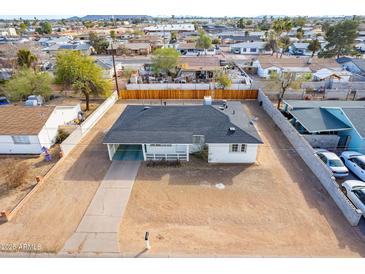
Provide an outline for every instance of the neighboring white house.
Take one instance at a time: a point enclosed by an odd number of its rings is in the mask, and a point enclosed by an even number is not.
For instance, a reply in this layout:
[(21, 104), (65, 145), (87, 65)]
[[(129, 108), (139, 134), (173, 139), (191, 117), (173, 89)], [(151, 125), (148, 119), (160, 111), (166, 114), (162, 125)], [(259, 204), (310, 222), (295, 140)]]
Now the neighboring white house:
[(315, 73), (320, 70), (325, 68), (334, 71), (341, 71), (342, 69), (340, 65), (333, 59), (328, 58), (308, 57), (294, 57), (278, 58), (274, 56), (259, 56), (252, 64), (253, 67), (257, 68), (257, 73), (259, 77), (265, 78), (269, 78), (272, 73), (280, 74), (284, 72), (291, 72), (297, 74), (297, 75), (311, 73)]
[[(95, 62), (102, 70), (103, 74), (103, 78), (108, 79), (109, 79), (113, 78), (114, 74), (114, 68), (112, 64), (113, 63), (107, 62), (105, 61), (100, 59), (96, 59)], [(117, 73), (122, 70), (122, 63), (120, 62), (115, 62), (116, 71)]]
[(206, 101), (208, 105), (182, 106), (154, 106), (128, 105), (104, 138), (103, 143), (107, 145), (110, 160), (174, 160), (189, 161), (189, 154), (201, 151), (206, 151), (209, 163), (255, 163), (258, 145), (263, 144), (253, 124), (244, 111), (240, 102), (222, 102), (210, 104)]
[(242, 43), (232, 44), (230, 47), (230, 51), (233, 53), (238, 54), (255, 55), (269, 53), (269, 52), (265, 50), (266, 44), (268, 43), (264, 42), (246, 42)]
[(36, 107), (14, 106), (6, 106), (0, 107), (0, 154), (40, 154), (42, 147), (50, 148), (54, 143), (58, 132), (58, 128), (60, 125), (64, 125), (76, 119), (80, 110), (80, 105), (73, 106), (46, 106)]

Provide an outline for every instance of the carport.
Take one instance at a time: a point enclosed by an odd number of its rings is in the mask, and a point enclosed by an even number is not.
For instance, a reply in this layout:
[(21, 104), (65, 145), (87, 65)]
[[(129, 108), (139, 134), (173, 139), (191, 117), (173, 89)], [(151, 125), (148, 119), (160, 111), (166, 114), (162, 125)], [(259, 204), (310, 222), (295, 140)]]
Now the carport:
[(138, 144), (108, 144), (108, 148), (109, 156), (110, 160), (127, 160), (131, 161), (136, 160), (134, 161), (144, 160), (143, 150), (142, 149), (142, 145)]

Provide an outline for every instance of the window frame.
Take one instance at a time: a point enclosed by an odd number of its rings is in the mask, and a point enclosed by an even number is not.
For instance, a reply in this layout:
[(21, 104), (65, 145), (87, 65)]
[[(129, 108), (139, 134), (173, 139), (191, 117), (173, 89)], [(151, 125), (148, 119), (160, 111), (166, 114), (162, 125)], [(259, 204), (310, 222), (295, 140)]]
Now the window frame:
[[(24, 145), (31, 144), (31, 141), (29, 136), (27, 135), (12, 135), (11, 137), (13, 141), (14, 144), (20, 145)], [(21, 140), (17, 140), (17, 138), (23, 139)]]

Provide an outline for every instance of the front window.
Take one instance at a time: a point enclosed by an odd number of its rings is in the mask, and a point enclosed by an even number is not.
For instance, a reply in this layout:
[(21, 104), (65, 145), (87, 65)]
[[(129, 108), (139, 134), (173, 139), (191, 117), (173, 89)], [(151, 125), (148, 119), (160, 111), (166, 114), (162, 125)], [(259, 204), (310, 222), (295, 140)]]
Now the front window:
[(247, 149), (247, 145), (245, 144), (231, 144), (230, 147), (230, 152), (241, 152), (245, 153)]
[(230, 151), (233, 152), (238, 152), (238, 144), (232, 144), (230, 147)]
[(342, 161), (337, 159), (335, 160), (329, 160), (329, 166), (334, 167), (342, 167), (343, 165)]
[(247, 152), (246, 151), (247, 146), (244, 144), (241, 145), (241, 150), (239, 151), (243, 152)]
[(12, 136), (12, 137), (14, 144), (30, 144), (30, 140), (29, 136)]

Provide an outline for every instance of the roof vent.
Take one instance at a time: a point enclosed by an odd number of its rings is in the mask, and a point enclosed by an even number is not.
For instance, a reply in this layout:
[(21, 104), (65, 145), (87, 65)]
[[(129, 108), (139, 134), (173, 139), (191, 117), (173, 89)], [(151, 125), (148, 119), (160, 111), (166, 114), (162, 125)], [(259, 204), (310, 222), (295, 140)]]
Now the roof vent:
[(147, 110), (151, 108), (149, 106), (145, 106), (143, 110)]
[(229, 127), (229, 131), (233, 133), (234, 132), (236, 131), (236, 128), (234, 127)]

